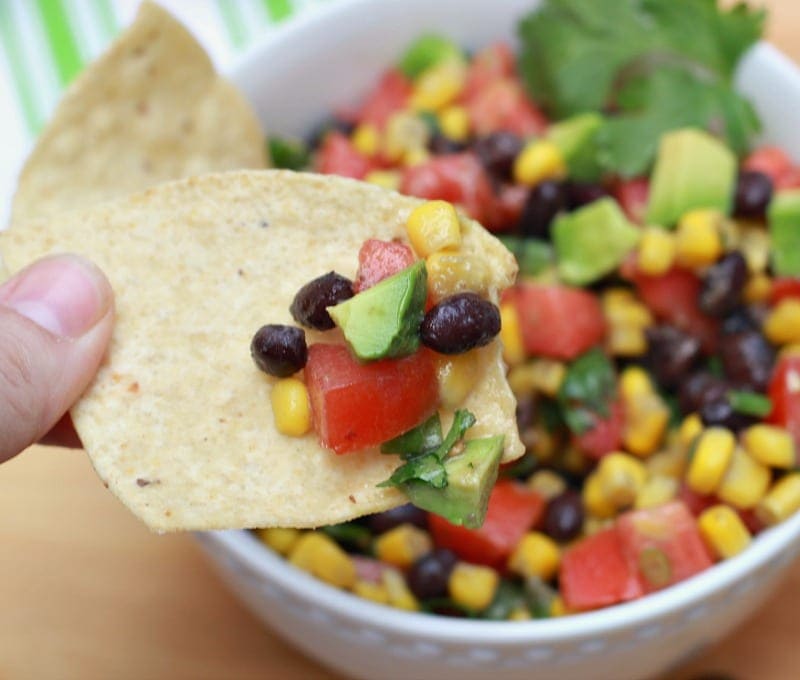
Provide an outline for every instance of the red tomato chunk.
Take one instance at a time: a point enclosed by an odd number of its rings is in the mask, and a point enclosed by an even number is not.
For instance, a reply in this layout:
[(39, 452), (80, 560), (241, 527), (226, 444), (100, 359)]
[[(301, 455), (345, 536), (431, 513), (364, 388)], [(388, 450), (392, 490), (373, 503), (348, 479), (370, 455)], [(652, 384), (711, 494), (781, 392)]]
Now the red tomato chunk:
[(574, 438), (577, 446), (584, 454), (593, 459), (599, 459), (610, 452), (621, 449), (623, 429), (625, 422), (625, 415), (622, 400), (617, 400), (612, 404), (607, 418), (601, 418), (597, 417), (594, 427)]
[(359, 152), (353, 145), (349, 138), (340, 132), (334, 131), (327, 134), (321, 147), (317, 154), (315, 163), (317, 171), (323, 174), (333, 174), (356, 179), (363, 179), (375, 167), (371, 160)]
[(435, 359), (430, 351), (422, 350), (411, 356), (392, 360), (384, 360), (363, 364), (353, 358), (348, 348), (342, 345), (314, 344), (309, 347), (305, 376), (310, 398), (315, 429), (323, 446), (341, 454), (376, 446), (414, 427), (434, 412), (438, 401), (438, 385)]
[(376, 239), (368, 239), (362, 246), (359, 252), (359, 267), (353, 287), (356, 293), (364, 290), (410, 266), (415, 260), (414, 254), (410, 247), (398, 241), (383, 241)]
[(800, 356), (789, 355), (779, 360), (776, 366), (768, 389), (768, 393), (773, 405), (772, 413), (768, 416), (768, 421), (786, 428), (793, 436), (796, 443), (800, 447)]
[(358, 113), (358, 119), (363, 123), (371, 123), (381, 130), (392, 114), (404, 108), (410, 95), (412, 88), (410, 81), (398, 70), (393, 69), (384, 73), (377, 85), (367, 98)]

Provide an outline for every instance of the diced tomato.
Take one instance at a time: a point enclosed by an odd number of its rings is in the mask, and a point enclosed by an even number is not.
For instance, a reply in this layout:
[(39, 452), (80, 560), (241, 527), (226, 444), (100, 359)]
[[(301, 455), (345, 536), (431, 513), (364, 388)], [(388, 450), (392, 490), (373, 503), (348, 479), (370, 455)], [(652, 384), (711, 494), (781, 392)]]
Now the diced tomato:
[(791, 169), (780, 176), (774, 188), (777, 190), (784, 190), (800, 188), (800, 168), (796, 167), (792, 167)]
[(439, 199), (460, 205), (469, 216), (484, 224), (489, 213), (493, 195), (490, 181), (483, 166), (473, 153), (460, 153), (437, 156), (425, 162), (408, 167), (404, 171), (399, 189), (401, 193), (431, 200)]
[(372, 170), (376, 167), (374, 163), (355, 148), (347, 136), (340, 132), (334, 131), (327, 134), (317, 154), (315, 163), (317, 171), (324, 174), (333, 174), (356, 179), (362, 179)]
[(622, 180), (618, 182), (614, 188), (613, 194), (629, 219), (638, 224), (643, 224), (645, 220), (645, 216), (649, 197), (649, 180), (646, 178), (635, 178), (628, 180)]
[(515, 58), (511, 49), (506, 43), (495, 43), (483, 49), (476, 54), (469, 64), (463, 98), (467, 101), (494, 81), (513, 76), (515, 72)]
[(698, 530), (696, 521), (685, 505), (678, 500), (661, 506), (628, 512), (617, 518), (617, 525), (629, 569), (637, 574), (645, 592), (652, 592), (686, 579), (706, 569), (713, 563)]
[[(630, 277), (636, 285), (639, 295), (652, 312), (659, 318), (698, 338), (707, 354), (713, 353), (718, 343), (719, 322), (701, 311), (698, 305), (698, 296), (701, 284), (700, 279), (690, 270), (678, 267), (674, 267), (666, 273), (658, 276), (651, 276), (634, 269)], [(626, 272), (632, 272), (626, 268)]]
[(792, 163), (790, 159), (782, 149), (772, 146), (764, 146), (755, 150), (743, 161), (742, 166), (745, 170), (757, 171), (769, 176), (775, 186), (779, 185), (782, 176), (792, 170)]
[(779, 360), (776, 365), (768, 389), (768, 394), (772, 402), (772, 412), (768, 417), (768, 421), (786, 428), (793, 436), (796, 442), (800, 447), (800, 355), (787, 355)]
[(706, 495), (697, 493), (693, 490), (684, 482), (680, 485), (677, 496), (678, 500), (682, 501), (694, 517), (699, 516), (703, 511), (710, 507), (719, 503), (718, 499), (713, 495)]
[(396, 69), (386, 71), (363, 103), (356, 117), (360, 122), (372, 124), (382, 130), (391, 115), (405, 107), (412, 90), (412, 84), (403, 73)]
[(483, 525), (478, 529), (469, 529), (452, 524), (440, 516), (431, 514), (429, 518), (429, 527), (437, 546), (450, 549), (465, 561), (478, 564), (483, 564), (502, 569), (510, 555), (525, 533), (538, 524), (545, 510), (545, 501), (538, 493), (515, 481), (506, 479), (497, 482), (490, 496), (487, 514)]
[(582, 539), (564, 553), (559, 571), (559, 582), (561, 593), (568, 608), (574, 610), (589, 610), (638, 598), (643, 594), (643, 589), (635, 573), (631, 568), (625, 556), (619, 532), (615, 526)]
[(621, 400), (617, 400), (612, 403), (608, 417), (604, 418), (597, 417), (594, 427), (580, 435), (574, 437), (575, 444), (584, 454), (593, 459), (601, 459), (604, 455), (621, 448), (624, 423), (624, 408)]
[(524, 348), (528, 354), (546, 356), (561, 359), (572, 359), (601, 342), (605, 336), (606, 324), (598, 298), (590, 291), (559, 285), (546, 285), (525, 281), (518, 284), (504, 294), (504, 300), (513, 303), (519, 316)]
[(471, 97), (466, 103), (471, 127), (479, 136), (501, 131), (511, 132), (523, 138), (542, 133), (546, 128), (547, 120), (542, 112), (532, 104), (516, 79), (506, 78), (489, 84)]
[(772, 280), (770, 295), (770, 303), (774, 305), (786, 298), (800, 298), (800, 278), (792, 277), (777, 277)]
[(424, 349), (411, 356), (398, 359), (389, 359), (361, 364), (353, 357), (347, 347), (340, 345), (314, 344), (309, 347), (305, 376), (311, 404), (314, 425), (322, 445), (340, 454), (363, 449), (383, 443), (416, 426), (435, 410), (438, 400), (438, 385), (435, 359), (432, 353)]
[(383, 241), (376, 239), (367, 239), (359, 250), (359, 266), (353, 288), (356, 293), (371, 287), (380, 281), (393, 275), (412, 265), (416, 258), (410, 247), (398, 241)]
[(514, 229), (519, 221), (529, 193), (529, 189), (521, 185), (509, 184), (502, 184), (497, 190), (491, 207), (491, 213), (484, 225), (487, 229), (496, 232), (508, 231)]

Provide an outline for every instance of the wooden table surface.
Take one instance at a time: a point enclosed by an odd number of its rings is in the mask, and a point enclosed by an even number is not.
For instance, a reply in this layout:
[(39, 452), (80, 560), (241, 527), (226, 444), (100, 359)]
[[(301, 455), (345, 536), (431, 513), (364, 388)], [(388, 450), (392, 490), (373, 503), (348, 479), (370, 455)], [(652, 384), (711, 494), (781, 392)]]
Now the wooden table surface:
[[(35, 447), (0, 468), (0, 680), (79, 679), (209, 679), (280, 678), (284, 680), (317, 680), (337, 678), (263, 629), (221, 585), (189, 535), (155, 536), (138, 523), (100, 484), (82, 452)], [(755, 618), (680, 674), (681, 680), (703, 673), (721, 672), (739, 680), (789, 680), (800, 676), (800, 563), (792, 575)], [(800, 63), (800, 0), (771, 0), (765, 3), (771, 10), (769, 38)]]

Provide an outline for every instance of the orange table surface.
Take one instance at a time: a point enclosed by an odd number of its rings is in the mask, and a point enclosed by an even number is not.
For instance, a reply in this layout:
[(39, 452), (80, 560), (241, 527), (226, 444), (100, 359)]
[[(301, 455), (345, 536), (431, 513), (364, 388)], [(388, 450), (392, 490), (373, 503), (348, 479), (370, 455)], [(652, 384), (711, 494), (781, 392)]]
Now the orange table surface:
[[(262, 627), (221, 585), (189, 535), (153, 536), (102, 487), (82, 452), (35, 447), (0, 468), (0, 680), (47, 679), (208, 679), (280, 678), (284, 680), (320, 680), (338, 677), (302, 656)], [(786, 680), (800, 676), (800, 564), (765, 607), (739, 630), (675, 677), (683, 680), (705, 673), (723, 673), (739, 680)], [(764, 3), (772, 12), (767, 36), (800, 63), (800, 0), (770, 0)]]

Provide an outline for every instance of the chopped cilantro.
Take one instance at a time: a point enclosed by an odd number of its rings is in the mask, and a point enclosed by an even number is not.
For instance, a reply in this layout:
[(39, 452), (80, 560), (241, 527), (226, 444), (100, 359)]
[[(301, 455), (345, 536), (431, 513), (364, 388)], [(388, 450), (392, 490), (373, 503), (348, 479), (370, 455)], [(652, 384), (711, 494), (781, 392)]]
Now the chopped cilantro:
[(310, 153), (305, 143), (299, 140), (285, 138), (273, 137), (268, 140), (268, 148), (273, 167), (280, 169), (298, 170), (302, 170), (308, 167), (310, 163)]
[(756, 392), (733, 390), (727, 392), (727, 397), (732, 408), (736, 411), (743, 414), (762, 418), (768, 416), (772, 410), (772, 400), (767, 396)]
[(580, 356), (570, 364), (557, 396), (563, 418), (570, 430), (576, 434), (582, 434), (593, 427), (598, 417), (607, 417), (609, 413), (609, 403), (613, 400), (616, 389), (616, 377), (613, 364), (601, 349), (594, 348)]

